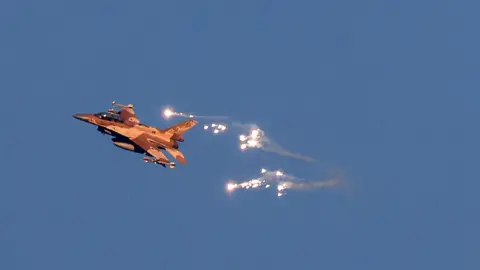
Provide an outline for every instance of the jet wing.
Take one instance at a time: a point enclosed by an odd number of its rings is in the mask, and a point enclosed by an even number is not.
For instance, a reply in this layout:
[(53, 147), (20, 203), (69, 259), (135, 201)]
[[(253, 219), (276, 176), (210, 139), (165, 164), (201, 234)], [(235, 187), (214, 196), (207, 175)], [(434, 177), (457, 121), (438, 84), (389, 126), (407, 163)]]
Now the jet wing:
[(146, 133), (141, 133), (143, 134), (135, 138), (131, 138), (130, 140), (146, 151), (146, 152), (152, 156), (160, 163), (165, 164), (169, 164), (171, 163), (169, 159), (158, 149), (151, 144), (148, 140)]

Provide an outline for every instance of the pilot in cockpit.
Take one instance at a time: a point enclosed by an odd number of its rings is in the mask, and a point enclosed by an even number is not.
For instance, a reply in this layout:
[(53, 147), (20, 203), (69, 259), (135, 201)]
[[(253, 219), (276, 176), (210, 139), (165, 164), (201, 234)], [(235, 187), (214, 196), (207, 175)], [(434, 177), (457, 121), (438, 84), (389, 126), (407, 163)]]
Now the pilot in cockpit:
[(101, 112), (94, 115), (98, 117), (98, 118), (109, 121), (120, 122), (122, 122), (118, 114), (116, 114), (108, 112)]

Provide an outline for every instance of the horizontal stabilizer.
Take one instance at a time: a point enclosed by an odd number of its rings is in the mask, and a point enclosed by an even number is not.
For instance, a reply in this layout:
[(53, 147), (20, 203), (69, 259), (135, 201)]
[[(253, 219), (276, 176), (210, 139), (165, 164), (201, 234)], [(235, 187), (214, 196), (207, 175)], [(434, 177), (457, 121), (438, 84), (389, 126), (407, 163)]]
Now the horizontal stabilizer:
[(187, 162), (183, 154), (183, 153), (176, 149), (172, 148), (165, 148), (166, 151), (182, 164), (186, 164)]

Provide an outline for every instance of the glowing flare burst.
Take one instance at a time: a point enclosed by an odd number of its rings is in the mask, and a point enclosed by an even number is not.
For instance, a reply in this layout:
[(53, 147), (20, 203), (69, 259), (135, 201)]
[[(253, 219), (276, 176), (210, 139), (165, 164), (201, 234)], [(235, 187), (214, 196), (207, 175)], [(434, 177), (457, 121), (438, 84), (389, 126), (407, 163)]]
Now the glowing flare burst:
[(227, 192), (231, 193), (237, 189), (249, 189), (268, 188), (275, 183), (278, 197), (285, 195), (287, 190), (291, 189), (298, 190), (310, 190), (329, 187), (337, 186), (342, 184), (342, 180), (334, 178), (329, 180), (323, 181), (308, 181), (302, 180), (292, 175), (288, 175), (281, 171), (270, 171), (266, 169), (261, 169), (261, 177), (252, 179), (244, 182), (238, 183), (231, 181), (226, 185)]
[(223, 133), (227, 131), (227, 126), (224, 124), (213, 123), (209, 126), (210, 125), (204, 125), (204, 130), (206, 130), (206, 131), (210, 129), (210, 131), (211, 129), (213, 134)]
[(182, 112), (178, 112), (174, 111), (175, 110), (171, 108), (167, 108), (163, 110), (163, 116), (167, 119), (172, 118), (170, 117), (176, 116), (188, 118), (195, 118), (214, 119), (228, 119), (228, 117), (224, 116), (210, 116), (191, 114)]
[(270, 186), (270, 182), (277, 182), (277, 196), (283, 196), (287, 187), (285, 184), (281, 183), (282, 179), (286, 177), (283, 172), (279, 171), (269, 171), (266, 169), (262, 168), (261, 171), (262, 176), (258, 178), (251, 179), (240, 183), (233, 182), (235, 181), (230, 181), (226, 186), (227, 192), (231, 193), (237, 189), (248, 189), (269, 188)]
[(178, 116), (190, 118), (194, 118), (195, 116), (191, 114), (186, 114), (181, 112), (177, 112), (170, 108), (168, 108), (163, 111), (163, 113), (164, 117), (168, 119), (173, 116)]
[(259, 148), (263, 147), (263, 143), (265, 139), (264, 134), (264, 133), (261, 129), (257, 128), (251, 130), (249, 135), (242, 134), (239, 136), (240, 146), (240, 150), (244, 150), (248, 148)]

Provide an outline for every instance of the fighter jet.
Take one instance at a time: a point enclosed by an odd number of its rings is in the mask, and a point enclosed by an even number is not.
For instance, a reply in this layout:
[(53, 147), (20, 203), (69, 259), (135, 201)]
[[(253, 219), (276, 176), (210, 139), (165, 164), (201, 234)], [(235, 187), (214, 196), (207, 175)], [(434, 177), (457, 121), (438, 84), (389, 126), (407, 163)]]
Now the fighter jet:
[(96, 126), (99, 132), (112, 136), (112, 141), (114, 145), (123, 149), (145, 155), (144, 161), (174, 168), (176, 164), (168, 159), (160, 150), (165, 150), (183, 165), (187, 163), (183, 153), (178, 150), (179, 146), (178, 142), (184, 142), (183, 134), (197, 124), (197, 120), (190, 119), (163, 130), (148, 125), (142, 124), (136, 115), (132, 104), (125, 105), (119, 104), (113, 101), (112, 106), (122, 108), (118, 111), (110, 108), (107, 112), (102, 112), (94, 114), (73, 114), (74, 118)]

